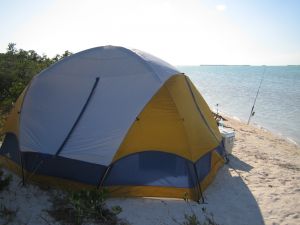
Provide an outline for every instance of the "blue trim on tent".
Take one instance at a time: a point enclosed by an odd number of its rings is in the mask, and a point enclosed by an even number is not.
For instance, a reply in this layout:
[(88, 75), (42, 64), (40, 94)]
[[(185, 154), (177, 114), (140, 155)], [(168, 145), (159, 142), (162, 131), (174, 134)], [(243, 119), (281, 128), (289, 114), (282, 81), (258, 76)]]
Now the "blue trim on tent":
[(1, 155), (5, 156), (13, 161), (18, 164), (20, 164), (20, 152), (19, 147), (18, 140), (15, 134), (11, 133), (6, 133), (4, 140), (0, 149), (0, 155)]
[[(104, 186), (122, 185), (145, 186), (164, 186), (184, 188), (188, 188), (195, 187), (196, 183), (195, 173), (192, 162), (174, 154), (155, 151), (147, 151), (133, 154), (121, 159), (114, 163), (108, 176), (104, 183)], [(199, 166), (197, 166), (205, 171), (201, 175), (200, 181), (207, 175), (210, 170), (210, 162), (206, 162), (211, 159), (210, 157), (205, 157), (198, 161)], [(209, 156), (212, 153), (208, 153)]]
[(211, 155), (214, 150), (207, 153), (198, 160), (195, 164), (198, 176), (198, 182), (200, 182), (207, 176), (211, 169)]
[(67, 158), (59, 156), (55, 156), (47, 154), (30, 152), (24, 152), (23, 154), (24, 164), (24, 168), (28, 171), (37, 174), (51, 176), (55, 177), (62, 178), (87, 184), (97, 186), (99, 180), (103, 175), (107, 167), (105, 166), (81, 161)]
[[(211, 155), (213, 151), (217, 151), (221, 156), (224, 150), (221, 145), (201, 157), (195, 164), (199, 181), (197, 182), (194, 166), (192, 162), (174, 154), (156, 151), (146, 151), (133, 154), (120, 159), (111, 165), (111, 169), (104, 182), (104, 186), (122, 185), (145, 186), (157, 186), (187, 188), (195, 187), (197, 183), (202, 181), (207, 176), (211, 169)], [(80, 161), (59, 156), (55, 156), (47, 154), (34, 152), (22, 152), (24, 167), (27, 171), (36, 174), (51, 176), (70, 180), (97, 186), (104, 174), (107, 168), (106, 166)], [(2, 146), (0, 150), (0, 154), (6, 156), (20, 165), (19, 152), (19, 144), (16, 136), (11, 133), (7, 133)]]
[(225, 150), (223, 140), (220, 145), (216, 148), (217, 153), (221, 156), (224, 157), (225, 155)]
[[(97, 186), (107, 167), (105, 166), (81, 161), (67, 158), (59, 156), (55, 156), (47, 154), (34, 152), (21, 152), (23, 159), (24, 165), (24, 169), (29, 172), (34, 172), (34, 174), (44, 175), (62, 178), (83, 183)], [(17, 138), (14, 133), (7, 133), (4, 140), (0, 150), (0, 154), (20, 165), (19, 150), (19, 146)]]

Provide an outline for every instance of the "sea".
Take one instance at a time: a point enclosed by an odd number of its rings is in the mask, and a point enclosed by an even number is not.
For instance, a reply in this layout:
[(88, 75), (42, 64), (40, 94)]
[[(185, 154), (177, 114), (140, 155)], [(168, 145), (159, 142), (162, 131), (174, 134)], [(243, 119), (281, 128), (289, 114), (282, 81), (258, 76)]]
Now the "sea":
[(256, 97), (254, 109), (255, 114), (250, 118), (250, 124), (264, 128), (283, 137), (296, 144), (300, 145), (300, 66), (223, 66), (201, 65), (199, 66), (177, 66), (179, 70), (189, 76), (208, 104), (213, 111), (218, 111), (228, 116), (230, 116), (247, 123)]

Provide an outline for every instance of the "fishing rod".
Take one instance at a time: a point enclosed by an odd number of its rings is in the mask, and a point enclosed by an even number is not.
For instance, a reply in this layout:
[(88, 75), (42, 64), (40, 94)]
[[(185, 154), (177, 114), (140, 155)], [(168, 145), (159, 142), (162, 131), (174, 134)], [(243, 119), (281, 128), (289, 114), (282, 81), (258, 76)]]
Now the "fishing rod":
[(255, 113), (254, 110), (256, 102), (261, 86), (262, 82), (263, 82), (264, 76), (266, 69), (265, 65), (264, 68), (264, 69), (261, 79), (256, 95), (256, 97), (255, 97), (253, 105), (248, 119), (247, 125), (249, 125), (252, 115), (253, 117)]

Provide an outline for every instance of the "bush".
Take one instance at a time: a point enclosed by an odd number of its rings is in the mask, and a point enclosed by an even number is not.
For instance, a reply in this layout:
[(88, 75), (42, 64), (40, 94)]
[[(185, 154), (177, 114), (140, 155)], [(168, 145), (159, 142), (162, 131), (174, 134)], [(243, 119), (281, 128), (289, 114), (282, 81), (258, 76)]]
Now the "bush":
[(191, 214), (190, 215), (186, 214), (184, 215), (185, 219), (185, 221), (180, 225), (218, 225), (215, 221), (212, 213), (208, 214), (205, 207), (202, 207), (202, 213), (204, 216), (204, 221), (201, 223), (198, 218), (195, 212), (191, 206), (189, 200), (187, 193), (184, 194), (183, 199), (187, 204), (191, 212)]
[(48, 67), (52, 64), (72, 54), (70, 51), (66, 51), (61, 55), (57, 55), (53, 58), (50, 58), (45, 55), (41, 55), (37, 54), (34, 50), (29, 50), (17, 49), (15, 43), (9, 43), (7, 49), (6, 53), (0, 53), (0, 99), (1, 111), (5, 113), (9, 112), (17, 98), (28, 84), (33, 77), (44, 69)]
[(49, 211), (49, 214), (57, 220), (65, 223), (66, 224), (75, 224), (79, 225), (85, 222), (89, 222), (90, 221), (101, 224), (127, 224), (124, 222), (122, 222), (117, 219), (116, 215), (120, 213), (123, 209), (119, 206), (114, 206), (110, 211), (106, 206), (105, 201), (108, 195), (107, 189), (98, 190), (97, 188), (92, 190), (83, 190), (75, 192), (70, 193), (65, 196), (59, 197), (55, 200), (53, 210)]
[(194, 213), (190, 215), (185, 214), (185, 222), (184, 220), (183, 225), (202, 225), (199, 221), (196, 215)]
[(75, 215), (79, 224), (83, 219), (88, 218), (93, 218), (96, 220), (106, 220), (107, 212), (105, 208), (104, 208), (107, 195), (107, 193), (104, 189), (100, 191), (95, 189), (93, 190), (84, 190), (77, 192), (72, 193), (70, 197), (70, 202), (75, 211)]

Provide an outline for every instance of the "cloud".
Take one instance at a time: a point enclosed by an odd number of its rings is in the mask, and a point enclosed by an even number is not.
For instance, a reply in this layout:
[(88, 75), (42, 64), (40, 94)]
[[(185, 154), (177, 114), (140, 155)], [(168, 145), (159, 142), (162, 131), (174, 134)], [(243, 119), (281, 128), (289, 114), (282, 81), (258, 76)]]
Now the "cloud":
[(216, 9), (217, 11), (221, 11), (221, 12), (226, 10), (227, 6), (222, 4), (218, 4), (217, 6), (216, 4)]

